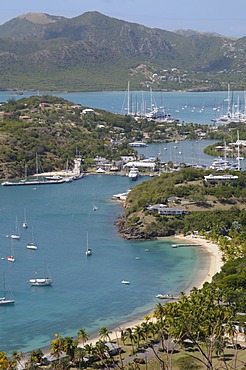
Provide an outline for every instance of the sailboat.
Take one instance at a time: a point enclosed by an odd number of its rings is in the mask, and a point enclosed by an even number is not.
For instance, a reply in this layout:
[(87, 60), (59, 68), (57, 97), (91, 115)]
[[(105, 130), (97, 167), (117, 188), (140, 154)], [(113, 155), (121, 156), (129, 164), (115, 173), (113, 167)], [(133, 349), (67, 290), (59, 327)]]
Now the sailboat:
[(33, 229), (32, 227), (32, 241), (26, 245), (26, 248), (32, 250), (37, 250), (38, 248), (35, 241)]
[(23, 228), (27, 228), (28, 226), (26, 218), (26, 207), (24, 210), (24, 218), (22, 226)]
[(16, 219), (15, 232), (9, 236), (13, 239), (20, 239), (20, 235), (18, 221), (17, 216)]
[(92, 255), (92, 251), (88, 246), (88, 232), (87, 234), (87, 246), (85, 254), (88, 256)]
[(11, 242), (11, 253), (7, 258), (8, 261), (11, 262), (15, 262), (14, 254), (13, 241), (12, 239)]
[(37, 272), (35, 267), (34, 273), (35, 277), (31, 279), (29, 279), (28, 283), (32, 286), (50, 286), (54, 283), (53, 282), (52, 278), (47, 276), (46, 265), (45, 263), (44, 270), (44, 277), (38, 278), (37, 276)]
[(15, 303), (15, 299), (14, 301), (12, 294), (10, 290), (9, 289), (8, 294), (10, 298), (7, 298), (6, 296), (7, 294), (5, 280), (5, 275), (3, 272), (3, 295), (4, 296), (0, 297), (0, 305), (10, 305)]

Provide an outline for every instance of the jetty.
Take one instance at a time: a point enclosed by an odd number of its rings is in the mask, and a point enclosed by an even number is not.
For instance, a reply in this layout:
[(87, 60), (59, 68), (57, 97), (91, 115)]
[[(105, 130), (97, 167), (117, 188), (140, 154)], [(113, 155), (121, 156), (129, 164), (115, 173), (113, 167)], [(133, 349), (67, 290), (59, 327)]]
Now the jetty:
[(182, 244), (172, 244), (172, 248), (185, 247), (192, 247), (201, 246), (201, 244), (187, 243), (186, 244), (184, 243)]

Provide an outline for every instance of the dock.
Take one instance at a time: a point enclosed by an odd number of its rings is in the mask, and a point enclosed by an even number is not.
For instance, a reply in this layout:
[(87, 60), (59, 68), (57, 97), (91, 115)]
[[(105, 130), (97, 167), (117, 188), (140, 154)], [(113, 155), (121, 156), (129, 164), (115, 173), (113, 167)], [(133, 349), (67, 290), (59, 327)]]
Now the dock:
[(201, 246), (201, 244), (187, 243), (188, 244), (182, 243), (184, 244), (172, 244), (172, 248), (185, 247), (192, 247)]

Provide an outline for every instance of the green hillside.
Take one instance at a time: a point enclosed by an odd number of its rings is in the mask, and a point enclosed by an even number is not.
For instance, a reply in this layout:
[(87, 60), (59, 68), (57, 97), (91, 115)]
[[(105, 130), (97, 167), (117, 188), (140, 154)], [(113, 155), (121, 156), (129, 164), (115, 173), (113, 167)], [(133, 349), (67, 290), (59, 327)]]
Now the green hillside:
[(195, 32), (185, 33), (176, 33), (158, 29), (152, 29), (139, 24), (131, 23), (105, 16), (97, 12), (88, 12), (71, 19), (36, 13), (31, 13), (15, 18), (0, 26), (0, 89), (26, 89), (79, 90), (125, 89), (129, 79), (132, 89), (146, 89), (150, 87), (157, 89), (175, 89), (206, 90), (225, 89), (230, 81), (232, 89), (244, 89), (244, 81), (242, 76), (245, 71), (245, 49), (246, 37), (236, 40), (213, 34), (202, 34)]

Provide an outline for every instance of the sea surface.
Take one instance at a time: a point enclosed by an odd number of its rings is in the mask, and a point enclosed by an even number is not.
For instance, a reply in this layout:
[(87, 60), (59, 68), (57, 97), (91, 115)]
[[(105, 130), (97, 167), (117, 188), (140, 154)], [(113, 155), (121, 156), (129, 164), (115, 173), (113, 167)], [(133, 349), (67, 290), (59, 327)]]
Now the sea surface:
[[(172, 249), (170, 240), (142, 241), (126, 241), (119, 236), (114, 222), (122, 212), (122, 205), (110, 199), (113, 194), (126, 191), (139, 182), (131, 182), (129, 178), (115, 175), (89, 175), (79, 180), (66, 184), (36, 186), (0, 187), (0, 272), (0, 284), (2, 284), (2, 271), (6, 278), (7, 286), (11, 288), (15, 301), (13, 306), (0, 306), (0, 350), (10, 353), (14, 350), (25, 352), (48, 345), (56, 333), (65, 336), (75, 336), (79, 328), (84, 328), (90, 335), (97, 333), (102, 326), (116, 327), (125, 322), (141, 317), (155, 307), (157, 301), (156, 294), (167, 293), (177, 294), (187, 288), (201, 266), (209, 262), (205, 252), (191, 248)], [(32, 287), (26, 282), (33, 277), (36, 268), (39, 277), (43, 277), (45, 266), (50, 274), (54, 282), (50, 287)], [(21, 236), (20, 240), (13, 240), (15, 262), (7, 262), (7, 257), (11, 252), (11, 240), (9, 235), (14, 231), (16, 216), (19, 220)], [(39, 249), (35, 251), (26, 249), (26, 244), (32, 240), (32, 230)], [(29, 226), (26, 230), (21, 228), (25, 207)], [(94, 253), (89, 257), (85, 255), (87, 234), (89, 245)], [(129, 280), (129, 285), (122, 284), (121, 280)], [(92, 211), (95, 204), (99, 209)]]
[[(212, 119), (217, 118), (221, 115), (226, 114), (228, 104), (227, 99), (228, 95), (227, 91), (205, 92), (161, 92), (135, 91), (130, 93), (130, 112), (143, 111), (146, 113), (155, 106), (163, 108), (166, 113), (177, 119), (181, 122), (190, 123), (190, 122), (208, 124), (213, 124)], [(69, 93), (61, 92), (49, 92), (31, 91), (33, 92), (24, 91), (22, 96), (10, 91), (0, 91), (0, 103), (12, 99), (18, 99), (35, 95), (52, 94), (63, 98), (86, 107), (97, 108), (105, 110), (113, 113), (126, 114), (128, 110), (128, 91), (113, 91), (91, 92), (73, 92)], [(236, 105), (239, 100), (239, 110), (244, 111), (245, 95), (244, 91), (234, 91), (231, 97), (232, 102)]]

